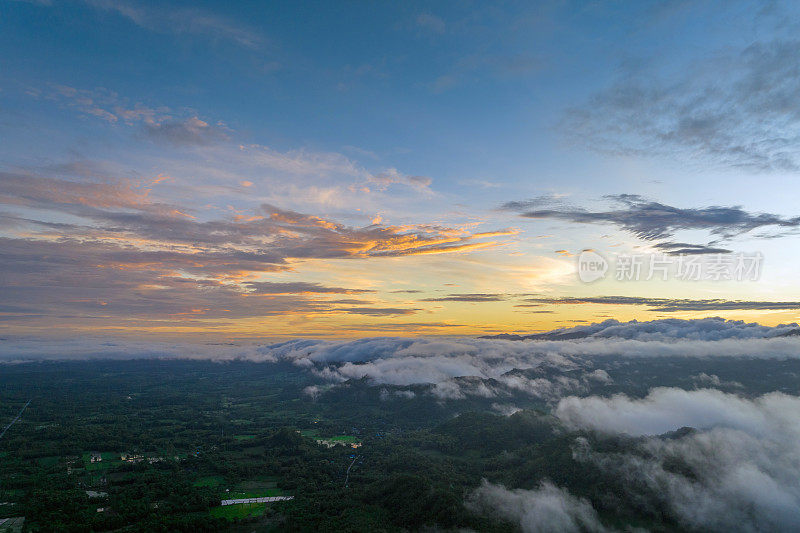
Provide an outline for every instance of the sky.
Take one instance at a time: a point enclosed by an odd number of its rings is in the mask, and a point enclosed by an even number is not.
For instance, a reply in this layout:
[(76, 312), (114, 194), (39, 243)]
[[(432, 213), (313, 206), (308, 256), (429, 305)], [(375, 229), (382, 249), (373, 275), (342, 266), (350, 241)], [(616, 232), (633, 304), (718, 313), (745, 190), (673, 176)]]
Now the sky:
[[(0, 336), (41, 338), (116, 336), (198, 339), (460, 335), (532, 332), (607, 320), (721, 317), (773, 325), (797, 321), (800, 310), (798, 193), (794, 185), (800, 174), (800, 14), (793, 3), (767, 2), (293, 2), (0, 1)], [(605, 263), (605, 275), (588, 282), (578, 274), (585, 258)]]

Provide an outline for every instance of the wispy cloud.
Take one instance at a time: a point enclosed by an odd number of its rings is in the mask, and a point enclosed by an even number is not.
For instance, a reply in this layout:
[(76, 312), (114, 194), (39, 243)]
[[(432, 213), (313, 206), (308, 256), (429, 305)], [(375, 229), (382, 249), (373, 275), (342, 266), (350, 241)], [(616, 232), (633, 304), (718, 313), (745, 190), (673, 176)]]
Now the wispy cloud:
[(444, 20), (437, 16), (427, 12), (423, 12), (418, 15), (416, 19), (417, 26), (423, 29), (436, 33), (444, 33), (446, 28)]
[(246, 282), (245, 285), (251, 292), (259, 294), (303, 294), (307, 293), (314, 294), (323, 294), (327, 293), (342, 294), (359, 294), (376, 292), (374, 290), (362, 289), (351, 289), (339, 287), (332, 287), (324, 286), (320, 283), (300, 282)]
[(430, 89), (435, 93), (443, 93), (460, 86), (472, 83), (477, 83), (489, 76), (496, 79), (523, 76), (534, 73), (542, 68), (544, 61), (537, 55), (511, 55), (504, 53), (492, 53), (478, 52), (466, 55), (458, 60), (445, 72), (440, 75), (429, 84)]
[(369, 176), (368, 181), (383, 190), (393, 184), (403, 184), (419, 190), (429, 193), (433, 192), (429, 188), (432, 183), (432, 179), (426, 176), (410, 175), (406, 175), (393, 168)]
[(792, 103), (800, 88), (800, 41), (792, 38), (758, 41), (737, 50), (719, 50), (693, 63), (681, 65), (669, 73), (643, 69), (632, 72), (628, 69), (615, 83), (591, 97), (587, 102), (568, 111), (561, 126), (567, 135), (595, 150), (615, 154), (680, 157), (709, 164), (761, 171), (794, 171), (800, 169), (800, 114)]
[(144, 126), (146, 134), (154, 139), (165, 140), (177, 145), (205, 145), (228, 138), (225, 127), (221, 124), (212, 125), (194, 116), (185, 119), (169, 120), (158, 123), (149, 123)]
[(62, 85), (54, 85), (45, 95), (46, 99), (54, 100), (83, 114), (100, 119), (111, 124), (120, 124), (139, 127), (146, 137), (161, 141), (165, 140), (175, 145), (206, 145), (228, 139), (231, 130), (221, 122), (210, 123), (201, 119), (190, 111), (177, 112), (165, 106), (151, 106), (138, 102), (133, 102), (111, 90), (103, 88), (83, 89)]
[(236, 22), (199, 8), (172, 8), (157, 6), (156, 7), (122, 0), (83, 0), (89, 5), (98, 9), (113, 12), (148, 30), (160, 33), (168, 33), (194, 35), (210, 39), (230, 41), (244, 47), (254, 49), (261, 47), (264, 42), (263, 36), (243, 23)]

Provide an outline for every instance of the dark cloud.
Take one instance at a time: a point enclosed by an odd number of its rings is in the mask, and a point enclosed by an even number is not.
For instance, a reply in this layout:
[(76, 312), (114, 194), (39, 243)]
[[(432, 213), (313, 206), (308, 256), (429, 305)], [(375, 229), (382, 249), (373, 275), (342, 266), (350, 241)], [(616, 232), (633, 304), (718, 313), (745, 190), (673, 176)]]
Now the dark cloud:
[[(0, 243), (0, 277), (3, 287), (0, 302), (25, 308), (25, 314), (42, 314), (54, 317), (74, 316), (126, 323), (148, 321), (187, 321), (193, 319), (211, 320), (273, 315), (294, 312), (329, 312), (329, 306), (297, 294), (263, 295), (249, 293), (233, 282), (207, 276), (243, 268), (275, 269), (276, 266), (230, 254), (191, 254), (166, 252), (141, 252), (123, 249), (114, 244), (63, 239), (56, 242), (1, 238)], [(202, 262), (202, 278), (180, 274), (191, 270), (191, 261)]]
[(800, 302), (784, 301), (749, 301), (718, 299), (702, 299), (698, 300), (618, 296), (600, 296), (596, 297), (533, 298), (524, 300), (535, 305), (565, 305), (588, 304), (648, 306), (650, 311), (665, 312), (696, 311), (762, 310), (795, 310), (800, 309)]
[(471, 293), (469, 294), (451, 294), (447, 296), (439, 297), (424, 298), (420, 301), (435, 302), (453, 301), (460, 302), (491, 302), (502, 301), (508, 298), (503, 294)]
[(563, 120), (562, 129), (570, 137), (596, 151), (613, 154), (678, 157), (720, 165), (762, 171), (797, 170), (800, 166), (800, 112), (795, 104), (800, 87), (800, 40), (791, 38), (756, 42), (737, 50), (723, 50), (708, 54), (699, 62), (682, 66), (667, 74), (644, 68), (634, 71), (622, 69), (623, 74), (612, 86), (596, 94), (583, 104), (569, 110)]
[(373, 316), (395, 316), (413, 314), (423, 309), (409, 308), (387, 308), (365, 307), (341, 307), (336, 310), (346, 313)]
[(693, 255), (716, 254), (723, 254), (732, 253), (732, 250), (716, 247), (709, 245), (702, 245), (679, 242), (662, 242), (654, 245), (654, 248), (660, 250), (669, 255)]
[(375, 292), (374, 290), (362, 289), (352, 289), (337, 287), (330, 287), (324, 286), (318, 283), (302, 282), (246, 282), (244, 285), (250, 289), (252, 293), (261, 294), (291, 294), (314, 293), (358, 294)]
[[(526, 201), (507, 202), (501, 208), (517, 212), (523, 217), (535, 219), (551, 219), (577, 223), (614, 225), (644, 240), (658, 240), (672, 237), (677, 230), (705, 230), (721, 238), (729, 238), (755, 229), (771, 227), (784, 229), (800, 227), (800, 217), (785, 218), (777, 214), (748, 212), (739, 206), (728, 207), (714, 206), (698, 208), (680, 208), (649, 200), (633, 193), (607, 196), (618, 207), (603, 211), (591, 211), (580, 208), (561, 205), (548, 206), (546, 199), (539, 198)], [(690, 253), (704, 253), (713, 248), (672, 242), (661, 245), (672, 254), (677, 249), (685, 249)]]
[[(311, 313), (323, 315), (345, 313), (373, 316), (396, 316), (416, 313), (419, 309), (365, 306), (376, 302), (355, 299), (325, 300), (318, 297), (323, 294), (364, 294), (371, 290), (330, 287), (308, 282), (240, 282), (227, 278), (228, 273), (242, 268), (266, 271), (271, 266), (234, 254), (213, 254), (151, 253), (121, 250), (117, 246), (100, 242), (79, 242), (72, 240), (53, 242), (0, 238), (0, 279), (4, 288), (0, 296), (0, 319), (7, 322), (56, 319), (74, 324), (82, 324), (111, 321), (118, 325), (153, 325), (202, 321), (210, 328), (216, 322), (230, 319)], [(220, 274), (220, 278), (183, 276), (179, 272), (191, 270), (191, 260), (203, 263), (195, 270), (205, 276)]]
[(347, 298), (343, 299), (331, 300), (326, 300), (326, 303), (331, 304), (356, 305), (369, 305), (375, 303), (375, 302), (368, 300), (359, 299), (351, 298)]

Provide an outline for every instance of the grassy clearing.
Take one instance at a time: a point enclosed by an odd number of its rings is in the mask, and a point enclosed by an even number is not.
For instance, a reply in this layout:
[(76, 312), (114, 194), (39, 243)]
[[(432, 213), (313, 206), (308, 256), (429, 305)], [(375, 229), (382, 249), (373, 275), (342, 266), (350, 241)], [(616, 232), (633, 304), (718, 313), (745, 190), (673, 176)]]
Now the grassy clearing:
[(246, 491), (249, 490), (272, 489), (277, 487), (278, 478), (273, 476), (262, 476), (252, 479), (243, 481), (235, 485), (235, 490), (242, 490)]
[(219, 518), (223, 518), (230, 520), (245, 518), (249, 516), (259, 516), (263, 514), (266, 507), (266, 503), (254, 503), (252, 504), (240, 504), (214, 507), (210, 509), (210, 514), (214, 517)]
[(355, 436), (341, 435), (339, 436), (330, 437), (323, 439), (326, 440), (337, 442), (354, 443), (359, 441)]
[(213, 476), (206, 476), (198, 478), (193, 484), (193, 486), (198, 487), (213, 487), (218, 486), (223, 484), (225, 480), (223, 476), (215, 475)]
[(44, 467), (49, 467), (54, 466), (59, 463), (60, 457), (58, 456), (50, 456), (46, 457), (41, 457), (37, 459), (38, 464)]

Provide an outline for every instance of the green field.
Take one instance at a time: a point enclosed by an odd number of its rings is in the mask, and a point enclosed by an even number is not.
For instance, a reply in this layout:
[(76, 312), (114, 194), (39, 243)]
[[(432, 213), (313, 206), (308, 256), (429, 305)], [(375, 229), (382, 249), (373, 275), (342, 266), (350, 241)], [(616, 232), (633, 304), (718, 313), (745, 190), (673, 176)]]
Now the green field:
[(273, 476), (262, 476), (253, 479), (242, 481), (231, 487), (229, 492), (223, 492), (220, 497), (224, 499), (247, 498), (252, 498), (272, 496), (281, 496), (286, 495), (286, 492), (277, 487), (278, 478)]
[(214, 476), (207, 476), (201, 477), (194, 481), (193, 486), (198, 487), (213, 487), (218, 486), (223, 484), (225, 480), (223, 476), (216, 475)]
[(340, 435), (336, 436), (326, 437), (318, 436), (314, 437), (318, 444), (322, 444), (326, 443), (329, 445), (335, 445), (339, 444), (344, 445), (352, 444), (360, 442), (358, 438), (354, 436), (344, 435)]
[(352, 443), (358, 442), (358, 438), (354, 436), (342, 435), (338, 436), (323, 438), (326, 440), (337, 442), (341, 442)]
[(263, 488), (276, 488), (279, 478), (274, 476), (260, 476), (255, 478), (237, 483), (234, 488), (238, 490), (247, 490)]
[(49, 456), (45, 457), (41, 457), (36, 460), (41, 466), (46, 467), (57, 465), (61, 457), (57, 456)]
[(218, 518), (224, 518), (230, 520), (239, 519), (251, 516), (259, 516), (263, 514), (266, 507), (266, 503), (256, 503), (252, 504), (240, 504), (214, 507), (210, 509), (211, 516)]

